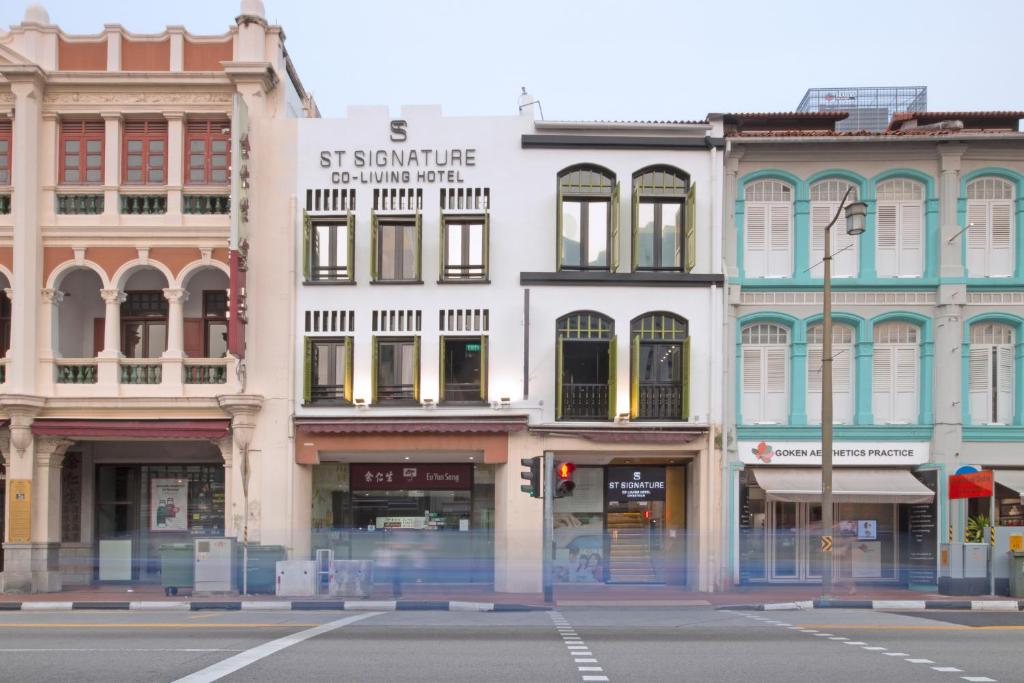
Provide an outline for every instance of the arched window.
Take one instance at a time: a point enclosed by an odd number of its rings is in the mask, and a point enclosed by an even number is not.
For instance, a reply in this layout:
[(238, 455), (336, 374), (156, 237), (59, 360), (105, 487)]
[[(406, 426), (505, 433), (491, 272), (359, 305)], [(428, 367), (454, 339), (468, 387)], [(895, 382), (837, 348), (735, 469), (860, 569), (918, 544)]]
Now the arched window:
[(591, 165), (570, 167), (558, 175), (558, 264), (560, 270), (615, 270), (617, 266), (618, 216), (618, 185), (613, 174), (606, 169)]
[(910, 323), (895, 321), (878, 324), (874, 329), (873, 374), (872, 382), (874, 419), (876, 424), (908, 424), (917, 423), (919, 419), (919, 351), (920, 331), (918, 327)]
[(970, 328), (969, 382), (970, 419), (973, 424), (1009, 424), (1013, 422), (1014, 408), (1014, 332), (1011, 326), (999, 323), (976, 323)]
[[(810, 206), (809, 237), (810, 251), (809, 258), (812, 277), (823, 278), (824, 239), (826, 227), (839, 210), (842, 201), (848, 189), (852, 188), (846, 203), (857, 201), (858, 193), (856, 186), (844, 179), (827, 179), (816, 183), (810, 187)], [(858, 273), (858, 237), (847, 235), (845, 228), (845, 218), (841, 216), (831, 231), (832, 277), (838, 278), (855, 277)]]
[(902, 178), (894, 178), (879, 184), (876, 190), (876, 270), (880, 277), (917, 277), (923, 274), (924, 234), (924, 186), (918, 182)]
[[(853, 420), (855, 379), (854, 372), (854, 329), (848, 325), (834, 324), (832, 330), (833, 422), (840, 424), (851, 424)], [(807, 416), (810, 424), (821, 424), (823, 362), (823, 324), (817, 323), (807, 329)]]
[(556, 418), (570, 420), (614, 420), (616, 385), (616, 348), (613, 319), (592, 311), (578, 311), (559, 318), (556, 325), (557, 333), (556, 368)]
[(695, 195), (688, 175), (678, 169), (665, 166), (658, 166), (640, 170), (633, 177), (632, 222), (632, 254), (633, 270), (691, 270), (694, 264), (696, 243), (695, 237), (694, 210)]
[(781, 325), (770, 323), (755, 323), (743, 327), (741, 334), (741, 373), (742, 395), (741, 412), (745, 423), (784, 423), (788, 420), (789, 330)]
[(631, 417), (641, 419), (664, 420), (687, 420), (689, 416), (689, 362), (690, 346), (687, 321), (682, 317), (668, 313), (650, 313), (633, 320), (631, 324), (631, 396), (630, 407)]
[(1014, 189), (1012, 184), (1004, 179), (993, 177), (981, 177), (967, 184), (966, 238), (967, 242), (967, 269), (969, 277), (1012, 277), (1015, 267), (1014, 258)]
[(766, 179), (747, 184), (745, 189), (744, 226), (744, 272), (747, 277), (787, 277), (792, 274), (793, 266), (793, 191), (792, 187), (782, 181)]

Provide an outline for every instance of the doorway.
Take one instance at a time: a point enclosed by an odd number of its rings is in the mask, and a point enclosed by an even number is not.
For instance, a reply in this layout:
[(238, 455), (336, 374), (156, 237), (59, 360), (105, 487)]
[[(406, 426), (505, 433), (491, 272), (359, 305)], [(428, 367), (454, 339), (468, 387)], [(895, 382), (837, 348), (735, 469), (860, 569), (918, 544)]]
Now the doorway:
[(769, 578), (774, 581), (805, 581), (821, 579), (822, 555), (818, 538), (821, 532), (822, 515), (820, 503), (802, 503), (779, 501), (771, 501), (770, 506), (769, 531), (770, 535)]

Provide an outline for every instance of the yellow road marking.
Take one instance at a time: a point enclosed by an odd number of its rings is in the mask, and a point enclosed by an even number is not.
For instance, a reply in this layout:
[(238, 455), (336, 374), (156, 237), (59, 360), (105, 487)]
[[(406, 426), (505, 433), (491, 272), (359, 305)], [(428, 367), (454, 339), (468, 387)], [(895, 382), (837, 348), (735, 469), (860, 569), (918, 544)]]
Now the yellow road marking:
[(840, 624), (795, 624), (803, 628), (810, 628), (830, 630), (832, 629), (839, 630), (845, 629), (850, 630), (966, 630), (970, 631), (981, 630), (1024, 630), (1024, 625), (1010, 625), (974, 626), (953, 624), (935, 625), (921, 625), (917, 626), (907, 625), (862, 625)]
[(310, 628), (323, 625), (319, 623), (294, 623), (290, 622), (274, 624), (268, 623), (240, 623), (236, 624), (226, 623), (221, 624), (199, 623), (169, 623), (163, 624), (151, 623), (12, 623), (0, 622), (0, 630), (9, 629), (32, 628), (47, 629), (69, 628), (74, 629), (82, 628), (115, 629), (212, 629), (247, 628), (251, 629), (262, 628)]

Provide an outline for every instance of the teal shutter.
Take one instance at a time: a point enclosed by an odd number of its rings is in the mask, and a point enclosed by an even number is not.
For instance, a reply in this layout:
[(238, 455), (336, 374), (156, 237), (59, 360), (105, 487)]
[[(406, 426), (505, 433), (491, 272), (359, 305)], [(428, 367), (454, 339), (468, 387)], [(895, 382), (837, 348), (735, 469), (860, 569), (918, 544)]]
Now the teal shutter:
[(695, 267), (696, 257), (696, 185), (691, 183), (689, 194), (686, 199), (685, 224), (685, 271), (690, 272)]

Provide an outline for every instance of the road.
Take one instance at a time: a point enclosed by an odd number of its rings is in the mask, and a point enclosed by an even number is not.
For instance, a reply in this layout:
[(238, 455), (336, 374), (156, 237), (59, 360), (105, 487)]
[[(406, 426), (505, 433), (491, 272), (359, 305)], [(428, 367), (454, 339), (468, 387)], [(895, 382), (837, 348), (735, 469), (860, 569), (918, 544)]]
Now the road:
[(498, 613), (421, 612), (296, 612), (274, 611), (216, 612), (0, 612), (0, 680), (39, 681), (340, 681), (703, 681), (826, 681), (830, 683), (898, 681), (902, 683), (1024, 681), (1024, 613), (933, 612), (889, 613), (853, 610), (825, 610), (790, 612), (725, 612), (704, 608), (568, 608), (550, 612)]

